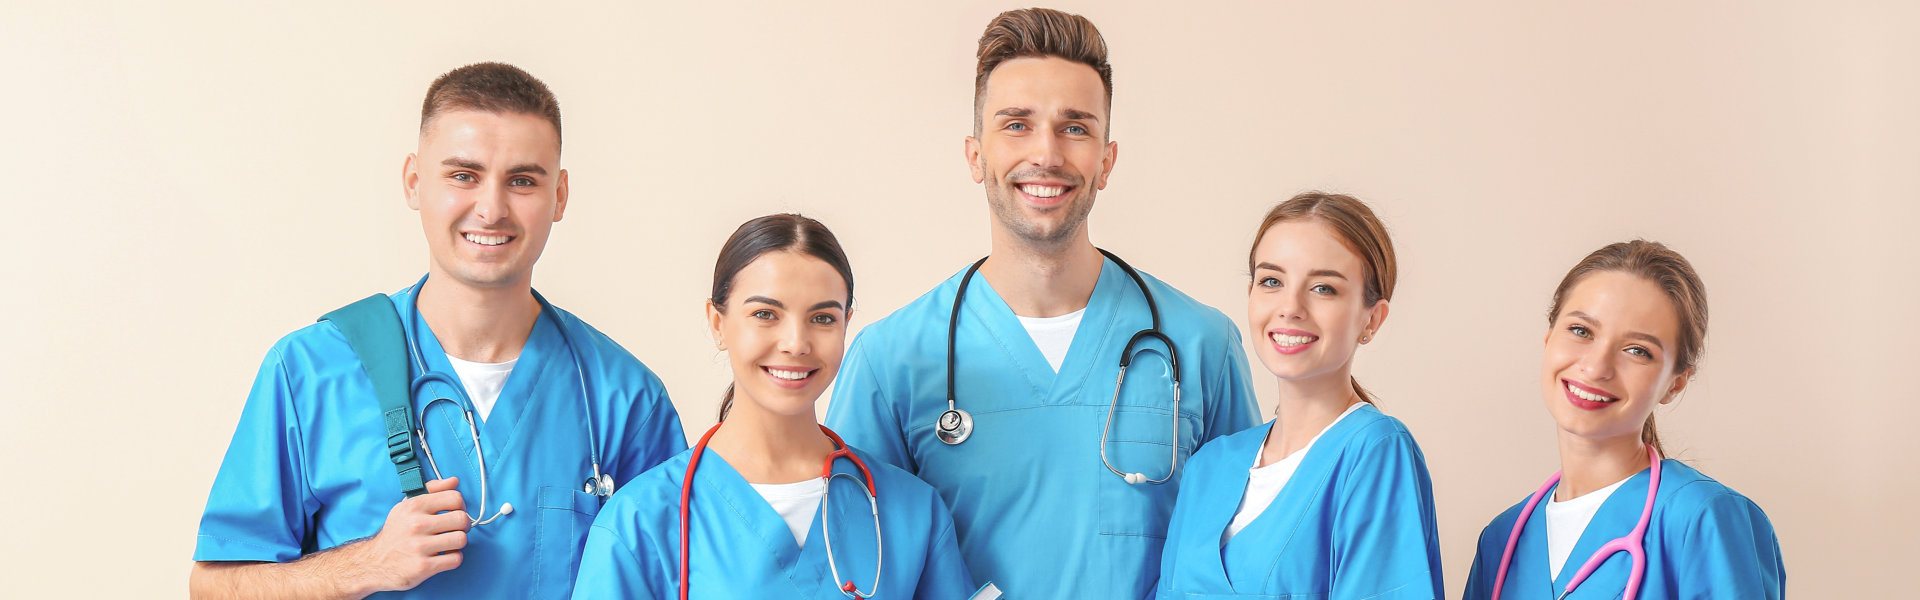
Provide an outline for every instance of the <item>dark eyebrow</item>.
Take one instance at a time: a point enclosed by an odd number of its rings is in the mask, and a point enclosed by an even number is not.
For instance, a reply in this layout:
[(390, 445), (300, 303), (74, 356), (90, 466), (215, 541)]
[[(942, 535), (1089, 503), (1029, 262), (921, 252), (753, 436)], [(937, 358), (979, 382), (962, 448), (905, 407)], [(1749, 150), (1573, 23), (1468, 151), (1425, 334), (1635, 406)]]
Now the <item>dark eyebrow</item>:
[(1255, 266), (1255, 270), (1259, 270), (1263, 269), (1276, 271), (1284, 274), (1285, 270), (1276, 265), (1265, 262), (1260, 262)]
[(509, 174), (515, 174), (530, 173), (544, 176), (549, 173), (542, 165), (529, 163), (527, 164), (516, 165), (510, 168), (507, 172)]
[(1345, 275), (1337, 271), (1328, 269), (1316, 269), (1309, 272), (1309, 277), (1317, 276), (1338, 278), (1344, 280), (1348, 279)]
[(743, 304), (750, 303), (760, 303), (770, 305), (777, 308), (784, 308), (783, 303), (773, 299), (762, 296), (752, 296), (743, 300)]
[(1032, 110), (1027, 108), (1017, 107), (1010, 107), (1001, 109), (995, 113), (995, 116), (1020, 117), (1028, 117), (1032, 115)]
[(1065, 118), (1071, 120), (1088, 120), (1096, 122), (1100, 120), (1098, 116), (1092, 113), (1072, 108), (1062, 109), (1062, 113)]
[(476, 161), (462, 157), (450, 157), (442, 160), (442, 165), (456, 168), (483, 172), (486, 170), (484, 165)]
[(843, 308), (842, 303), (836, 300), (828, 300), (816, 304), (808, 310), (820, 310), (830, 308)]

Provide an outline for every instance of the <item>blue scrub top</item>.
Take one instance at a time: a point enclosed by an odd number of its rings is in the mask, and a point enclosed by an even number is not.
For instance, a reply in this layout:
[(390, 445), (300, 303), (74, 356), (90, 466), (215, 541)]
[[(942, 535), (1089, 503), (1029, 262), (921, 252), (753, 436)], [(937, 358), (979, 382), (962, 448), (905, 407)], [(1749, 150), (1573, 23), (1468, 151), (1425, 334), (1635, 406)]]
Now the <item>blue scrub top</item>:
[[(1777, 599), (1785, 597), (1784, 565), (1778, 540), (1766, 514), (1748, 498), (1679, 461), (1664, 459), (1661, 482), (1645, 539), (1647, 566), (1638, 597), (1645, 600), (1718, 598), (1731, 599)], [(1611, 493), (1580, 537), (1558, 579), (1550, 577), (1544, 506), (1536, 506), (1521, 534), (1502, 591), (1502, 599), (1554, 598), (1601, 546), (1632, 531), (1644, 510), (1650, 470), (1644, 468)], [(1526, 497), (1496, 518), (1483, 530), (1463, 599), (1490, 599), (1500, 561), (1515, 522), (1526, 501)], [(1622, 596), (1633, 560), (1625, 552), (1614, 554), (1567, 598), (1617, 598)]]
[(1422, 452), (1402, 423), (1367, 404), (1329, 428), (1311, 448), (1272, 504), (1222, 547), (1220, 539), (1238, 509), (1249, 481), (1249, 472), (1273, 424), (1257, 427), (1209, 443), (1192, 459), (1170, 529), (1157, 592), (1160, 599), (1295, 598), (1426, 600), (1443, 598), (1442, 572), (1431, 483)]
[[(588, 528), (602, 502), (580, 489), (591, 472), (588, 444), (598, 439), (604, 470), (621, 484), (686, 447), (678, 418), (659, 379), (628, 352), (569, 313), (556, 309), (558, 324), (543, 311), (480, 434), (490, 485), (485, 512), (492, 515), (502, 501), (514, 504), (514, 512), (470, 531), (461, 567), (434, 576), (401, 597), (475, 597), (525, 589), (524, 597), (559, 598), (568, 595)], [(272, 347), (259, 371), (203, 513), (193, 560), (287, 562), (378, 533), (392, 507), (404, 498), (385, 444), (385, 429), (371, 382), (335, 324), (323, 320), (286, 336)], [(422, 420), (443, 476), (458, 476), (469, 515), (480, 515), (481, 481), (468, 424), (452, 404), (441, 402)], [(390, 295), (430, 369), (454, 374), (444, 352), (423, 319), (413, 319), (410, 289)], [(578, 383), (585, 375), (596, 432), (590, 438)], [(416, 409), (435, 392), (430, 386), (414, 399)], [(570, 352), (558, 328), (565, 328), (575, 347)], [(422, 454), (423, 474), (433, 478)]]
[[(1104, 267), (1058, 374), (984, 275), (974, 277), (963, 305), (956, 345), (956, 405), (972, 414), (975, 426), (971, 438), (954, 447), (935, 438), (935, 418), (945, 409), (947, 344), (950, 313), (963, 271), (905, 307), (865, 328), (853, 342), (837, 379), (825, 422), (852, 444), (927, 481), (952, 509), (963, 557), (980, 584), (990, 580), (1011, 598), (1142, 598), (1150, 596), (1181, 477), (1178, 470), (1165, 484), (1128, 484), (1101, 464), (1101, 441), (1124, 344), (1152, 321), (1143, 295), (1126, 273), (1109, 259)], [(1238, 331), (1228, 317), (1142, 272), (1160, 310), (1164, 332), (1179, 346), (1182, 374), (1181, 405), (1175, 415), (1166, 349), (1155, 340), (1137, 344), (1107, 439), (1107, 456), (1116, 468), (1156, 479), (1166, 474), (1177, 447), (1180, 463), (1205, 441), (1252, 426), (1258, 412)]]
[[(740, 598), (844, 598), (838, 584), (851, 579), (864, 592), (873, 592), (876, 561), (874, 513), (861, 486), (844, 477), (832, 478), (828, 500), (832, 518), (823, 525), (824, 509), (816, 512), (804, 546), (797, 545), (786, 521), (717, 452), (706, 450), (695, 475), (690, 514), (689, 598), (735, 599)], [(617, 493), (597, 518), (588, 537), (575, 598), (678, 598), (680, 543), (679, 509), (684, 476), (693, 451), (689, 449), (651, 470)], [(974, 590), (954, 537), (951, 517), (937, 494), (924, 483), (855, 449), (872, 472), (885, 553), (877, 598), (966, 599)], [(834, 581), (823, 537), (829, 526), (841, 581)], [(835, 460), (834, 471), (860, 478), (860, 471), (847, 459)]]

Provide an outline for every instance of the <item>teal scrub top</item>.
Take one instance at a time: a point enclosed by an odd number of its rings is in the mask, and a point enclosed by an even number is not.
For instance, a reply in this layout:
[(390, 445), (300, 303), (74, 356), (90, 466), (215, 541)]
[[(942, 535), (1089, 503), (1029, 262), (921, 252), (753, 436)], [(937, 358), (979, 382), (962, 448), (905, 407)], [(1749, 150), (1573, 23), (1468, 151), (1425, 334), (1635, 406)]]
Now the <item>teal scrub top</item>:
[[(690, 513), (689, 599), (787, 598), (824, 600), (843, 598), (839, 585), (850, 580), (864, 593), (874, 593), (875, 565), (881, 568), (877, 599), (963, 600), (972, 593), (971, 578), (956, 546), (951, 516), (931, 487), (896, 468), (876, 461), (855, 448), (873, 475), (885, 559), (876, 564), (875, 514), (860, 483), (838, 475), (831, 480), (826, 505), (815, 514), (804, 545), (796, 544), (787, 522), (717, 452), (706, 450), (695, 474)], [(679, 584), (681, 491), (692, 450), (687, 450), (641, 476), (614, 496), (595, 521), (588, 539), (574, 598), (677, 598)], [(836, 582), (829, 567), (824, 536), (830, 532), (840, 580)], [(834, 471), (860, 479), (859, 469), (845, 458), (834, 461)]]
[[(1647, 566), (1637, 598), (1644, 600), (1689, 599), (1779, 599), (1785, 597), (1785, 570), (1778, 539), (1767, 515), (1750, 499), (1677, 460), (1663, 459), (1662, 478), (1644, 542)], [(1544, 507), (1536, 506), (1523, 529), (1502, 589), (1502, 599), (1517, 600), (1555, 598), (1589, 558), (1603, 545), (1634, 530), (1645, 507), (1651, 469), (1644, 469), (1629, 478), (1607, 498), (1580, 537), (1557, 579), (1550, 576)], [(1488, 599), (1511, 531), (1527, 499), (1523, 499), (1497, 517), (1483, 530), (1463, 598), (1473, 600)], [(1632, 558), (1624, 551), (1613, 555), (1566, 598), (1570, 600), (1622, 597), (1631, 569)]]
[[(1102, 432), (1114, 394), (1122, 348), (1134, 333), (1150, 326), (1151, 316), (1141, 291), (1119, 266), (1107, 259), (1058, 374), (984, 275), (974, 277), (962, 306), (956, 347), (956, 405), (975, 419), (971, 439), (952, 447), (935, 438), (935, 417), (946, 409), (946, 357), (950, 312), (964, 271), (901, 309), (865, 328), (853, 342), (836, 382), (825, 423), (852, 444), (931, 483), (952, 510), (962, 553), (977, 583), (991, 581), (1010, 598), (1143, 598), (1151, 596), (1168, 522), (1183, 477), (1177, 469), (1166, 483), (1130, 485), (1102, 465)], [(1177, 451), (1180, 464), (1204, 442), (1254, 425), (1258, 411), (1238, 330), (1228, 317), (1142, 272), (1161, 312), (1163, 331), (1177, 343), (1182, 373), (1181, 405), (1175, 414), (1167, 350), (1157, 340), (1138, 343), (1106, 439), (1107, 458), (1119, 469), (1160, 479)]]
[[(602, 501), (580, 489), (591, 472), (588, 445), (598, 440), (603, 470), (621, 484), (686, 447), (677, 416), (659, 379), (621, 346), (566, 311), (542, 311), (488, 419), (478, 425), (488, 473), (487, 507), (481, 507), (481, 481), (467, 421), (452, 404), (439, 401), (423, 420), (416, 411), (433, 394), (451, 394), (429, 386), (414, 398), (416, 424), (425, 428), (442, 476), (457, 476), (469, 515), (492, 514), (504, 500), (515, 511), (471, 530), (461, 565), (394, 597), (448, 598), (498, 595), (505, 589), (529, 598), (565, 598), (570, 591), (587, 530)], [(404, 499), (396, 471), (386, 452), (385, 429), (371, 382), (335, 324), (324, 320), (292, 333), (273, 345), (261, 366), (203, 513), (193, 558), (197, 561), (285, 562), (377, 534), (394, 504)], [(429, 369), (455, 374), (434, 334), (413, 314), (410, 288), (390, 296)], [(594, 395), (582, 406), (581, 376)], [(590, 407), (596, 431), (589, 434), (584, 409)], [(434, 477), (421, 455), (424, 476)], [(569, 349), (560, 328), (576, 346)]]
[(1192, 460), (1172, 522), (1157, 597), (1163, 599), (1294, 598), (1424, 600), (1443, 598), (1442, 572), (1431, 481), (1420, 449), (1402, 423), (1367, 404), (1329, 428), (1311, 448), (1273, 502), (1223, 547), (1219, 540), (1239, 508), (1249, 481), (1249, 470), (1271, 429), (1272, 422), (1218, 440), (1205, 446)]

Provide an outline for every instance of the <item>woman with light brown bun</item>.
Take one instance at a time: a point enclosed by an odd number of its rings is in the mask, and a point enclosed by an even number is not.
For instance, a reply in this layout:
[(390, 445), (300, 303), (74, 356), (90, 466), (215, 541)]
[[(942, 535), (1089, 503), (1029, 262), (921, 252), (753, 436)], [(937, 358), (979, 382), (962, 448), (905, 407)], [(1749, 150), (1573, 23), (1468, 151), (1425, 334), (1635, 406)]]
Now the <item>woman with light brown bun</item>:
[(1383, 225), (1368, 206), (1349, 196), (1308, 192), (1274, 207), (1261, 225), (1249, 257), (1248, 320), (1258, 358), (1275, 377), (1280, 399), (1273, 421), (1208, 443), (1188, 463), (1162, 559), (1158, 599), (1221, 598), (1441, 599), (1443, 586), (1431, 483), (1421, 450), (1405, 426), (1376, 409), (1374, 399), (1350, 374), (1359, 347), (1372, 342), (1387, 317), (1397, 272), (1394, 249)]
[(1552, 296), (1540, 379), (1543, 400), (1558, 429), (1561, 470), (1528, 498), (1499, 515), (1483, 530), (1464, 599), (1594, 598), (1698, 598), (1759, 599), (1784, 597), (1784, 568), (1778, 541), (1766, 514), (1751, 500), (1683, 463), (1665, 457), (1652, 417), (1656, 406), (1673, 402), (1688, 385), (1703, 354), (1708, 312), (1704, 286), (1688, 260), (1660, 243), (1637, 240), (1611, 244), (1588, 255), (1565, 276)]

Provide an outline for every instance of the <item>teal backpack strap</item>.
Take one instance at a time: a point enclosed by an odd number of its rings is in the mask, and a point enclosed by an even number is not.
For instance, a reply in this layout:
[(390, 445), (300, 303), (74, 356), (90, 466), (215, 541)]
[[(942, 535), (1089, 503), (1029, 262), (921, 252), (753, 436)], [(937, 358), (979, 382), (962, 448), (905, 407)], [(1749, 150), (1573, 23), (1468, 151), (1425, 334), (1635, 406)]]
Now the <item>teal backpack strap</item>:
[(399, 316), (390, 299), (385, 294), (375, 294), (319, 317), (321, 321), (331, 321), (343, 334), (373, 384), (385, 425), (387, 454), (396, 467), (402, 490), (408, 498), (426, 493), (421, 466), (413, 447), (409, 368), (405, 335)]

